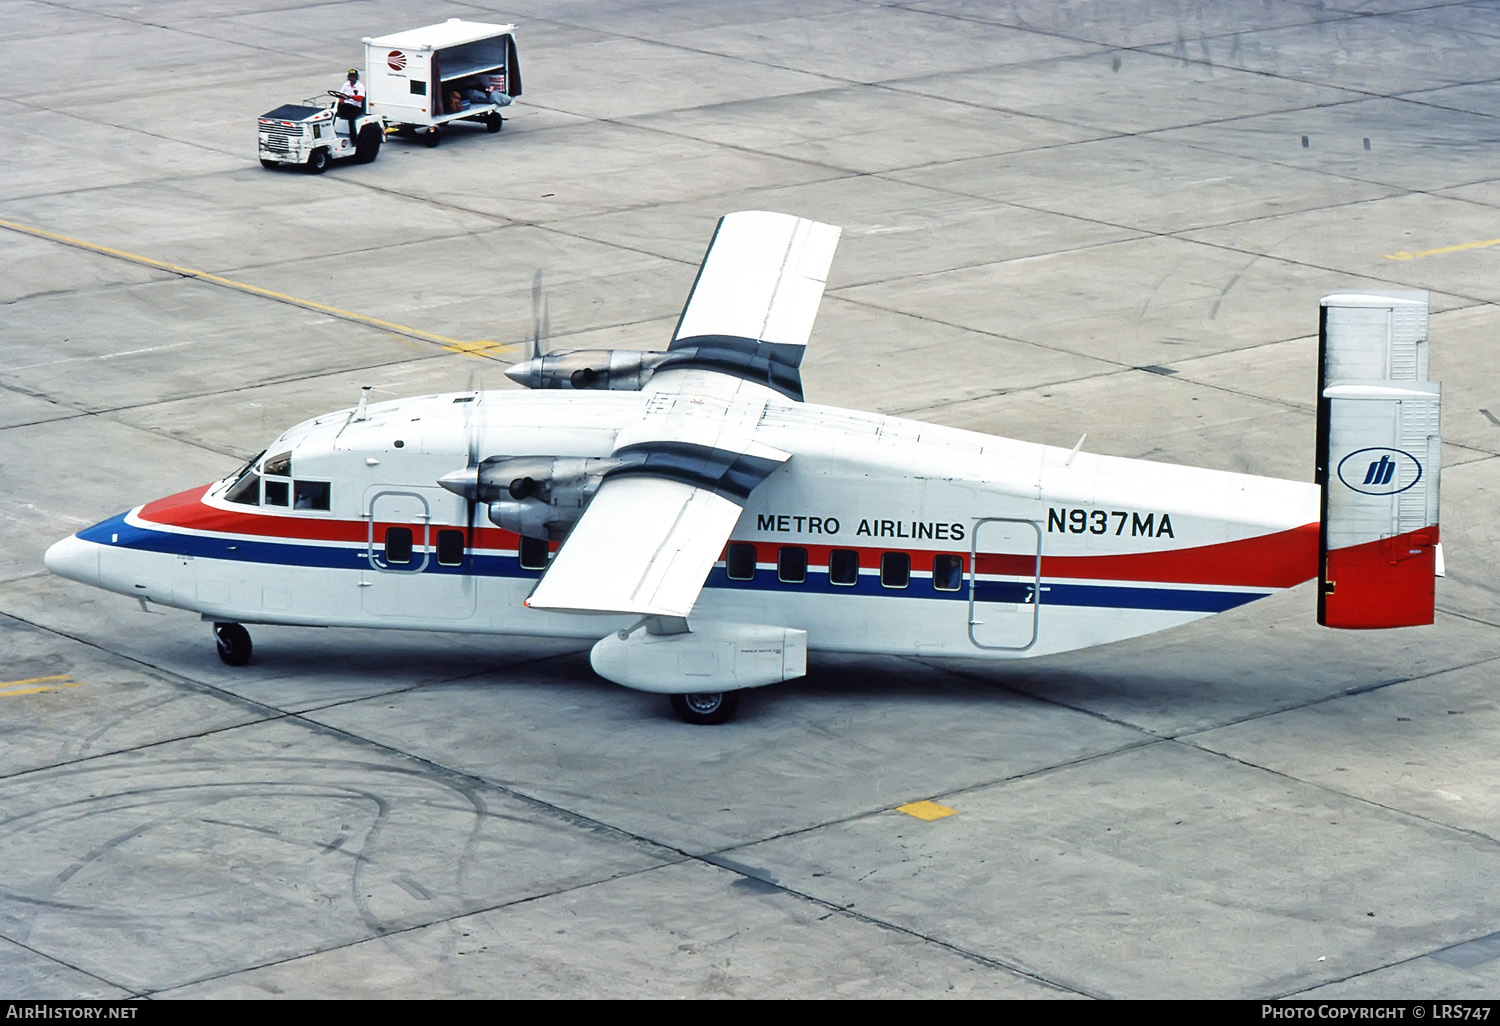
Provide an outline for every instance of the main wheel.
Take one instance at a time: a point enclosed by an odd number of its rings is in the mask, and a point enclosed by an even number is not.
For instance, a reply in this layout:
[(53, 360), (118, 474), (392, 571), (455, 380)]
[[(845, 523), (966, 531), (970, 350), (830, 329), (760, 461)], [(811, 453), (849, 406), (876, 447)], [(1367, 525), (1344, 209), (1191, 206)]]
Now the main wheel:
[(675, 694), (670, 696), (671, 705), (677, 716), (686, 723), (698, 725), (712, 725), (727, 722), (737, 710), (739, 695), (737, 691), (724, 692)]
[(491, 113), (485, 117), (486, 129), (491, 133), (496, 133), (500, 132), (503, 126), (503, 119), (499, 114)]
[(359, 132), (356, 139), (356, 151), (355, 162), (362, 164), (367, 164), (372, 162), (377, 158), (383, 138), (383, 131), (376, 125), (370, 124), (363, 127)]
[(316, 175), (324, 173), (330, 165), (331, 161), (328, 150), (320, 147), (312, 152), (306, 165), (308, 173)]
[(430, 148), (435, 147), (440, 143), (440, 135), (438, 127), (434, 126), (427, 129), (424, 135), (424, 141), (426, 146)]
[(250, 633), (239, 623), (214, 623), (214, 631), (219, 656), (224, 663), (231, 666), (244, 666), (250, 662), (253, 648)]

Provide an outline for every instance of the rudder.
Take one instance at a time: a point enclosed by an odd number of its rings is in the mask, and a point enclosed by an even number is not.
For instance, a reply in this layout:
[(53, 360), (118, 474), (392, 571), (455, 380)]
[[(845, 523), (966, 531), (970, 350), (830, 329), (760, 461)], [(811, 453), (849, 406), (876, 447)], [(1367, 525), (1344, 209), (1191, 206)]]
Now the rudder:
[(1434, 617), (1434, 577), (1442, 572), (1439, 538), (1440, 384), (1428, 381), (1428, 295), (1423, 291), (1341, 292), (1323, 298), (1320, 329), (1320, 369), (1315, 480), (1322, 489), (1318, 621), (1328, 627), (1362, 629), (1431, 624)]

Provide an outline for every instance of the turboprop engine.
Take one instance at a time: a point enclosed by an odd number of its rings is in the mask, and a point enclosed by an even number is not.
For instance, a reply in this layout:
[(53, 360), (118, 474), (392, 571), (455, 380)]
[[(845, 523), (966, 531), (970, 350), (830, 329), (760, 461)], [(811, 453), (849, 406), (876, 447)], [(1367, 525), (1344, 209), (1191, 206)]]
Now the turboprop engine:
[(555, 540), (567, 535), (600, 485), (606, 472), (615, 467), (619, 461), (607, 458), (528, 456), (508, 456), (488, 458), (479, 464), (451, 472), (438, 480), (439, 485), (473, 502), (485, 504), (492, 524), (528, 537)]
[(655, 374), (663, 370), (694, 369), (714, 371), (761, 383), (797, 401), (803, 398), (799, 368), (804, 346), (766, 342), (749, 338), (719, 335), (697, 335), (675, 340), (669, 351), (607, 350), (578, 350), (534, 356), (505, 370), (508, 377), (526, 387), (536, 389), (548, 388), (638, 390)]
[(527, 388), (550, 388), (639, 390), (657, 368), (676, 355), (668, 352), (627, 350), (577, 350), (537, 356), (510, 367), (505, 372), (508, 377)]

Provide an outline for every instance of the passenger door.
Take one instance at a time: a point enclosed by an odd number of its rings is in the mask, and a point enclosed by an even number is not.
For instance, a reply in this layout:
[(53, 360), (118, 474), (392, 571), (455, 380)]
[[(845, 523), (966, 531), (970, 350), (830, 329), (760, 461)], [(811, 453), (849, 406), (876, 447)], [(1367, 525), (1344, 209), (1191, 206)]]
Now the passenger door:
[(450, 543), (464, 536), (461, 528), (432, 525), (434, 503), (450, 501), (447, 493), (429, 489), (378, 490), (369, 497), (366, 515), (368, 526), (366, 561), (360, 584), (362, 608), (368, 613), (396, 619), (422, 621), (446, 621), (466, 619), (473, 615), (477, 604), (477, 584), (472, 572), (472, 554)]
[(1035, 522), (1027, 519), (995, 517), (980, 519), (973, 525), (969, 571), (969, 636), (972, 643), (981, 649), (1023, 651), (1036, 643), (1045, 589), (1041, 582), (1041, 527)]

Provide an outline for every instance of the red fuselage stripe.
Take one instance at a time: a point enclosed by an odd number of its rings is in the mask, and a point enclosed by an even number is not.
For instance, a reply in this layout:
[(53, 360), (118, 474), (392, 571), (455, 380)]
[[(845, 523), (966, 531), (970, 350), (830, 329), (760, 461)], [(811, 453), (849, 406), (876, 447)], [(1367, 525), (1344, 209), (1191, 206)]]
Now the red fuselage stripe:
[[(1049, 579), (1105, 580), (1273, 588), (1287, 588), (1318, 575), (1319, 524), (1311, 523), (1291, 529), (1241, 540), (1152, 552), (1099, 555), (1043, 555), (1042, 575)], [(290, 540), (364, 544), (370, 536), (367, 522), (227, 510), (202, 503), (207, 485), (145, 504), (137, 514), (140, 519), (157, 525), (215, 533)], [(860, 566), (872, 569), (878, 566), (880, 551), (903, 551), (911, 556), (913, 570), (928, 570), (938, 555), (959, 555), (967, 574), (970, 554), (965, 550), (905, 549), (893, 545), (797, 545), (807, 551), (809, 565), (827, 566), (832, 550), (850, 549), (860, 554)], [(979, 553), (978, 570), (981, 575), (1029, 577), (1036, 571), (1034, 554)], [(508, 530), (475, 525), (473, 535), (475, 548), (514, 550), (519, 536)], [(754, 541), (758, 563), (776, 563), (781, 542)], [(467, 530), (463, 525), (433, 525), (433, 534), (443, 526)], [(378, 538), (389, 524), (375, 524)]]

